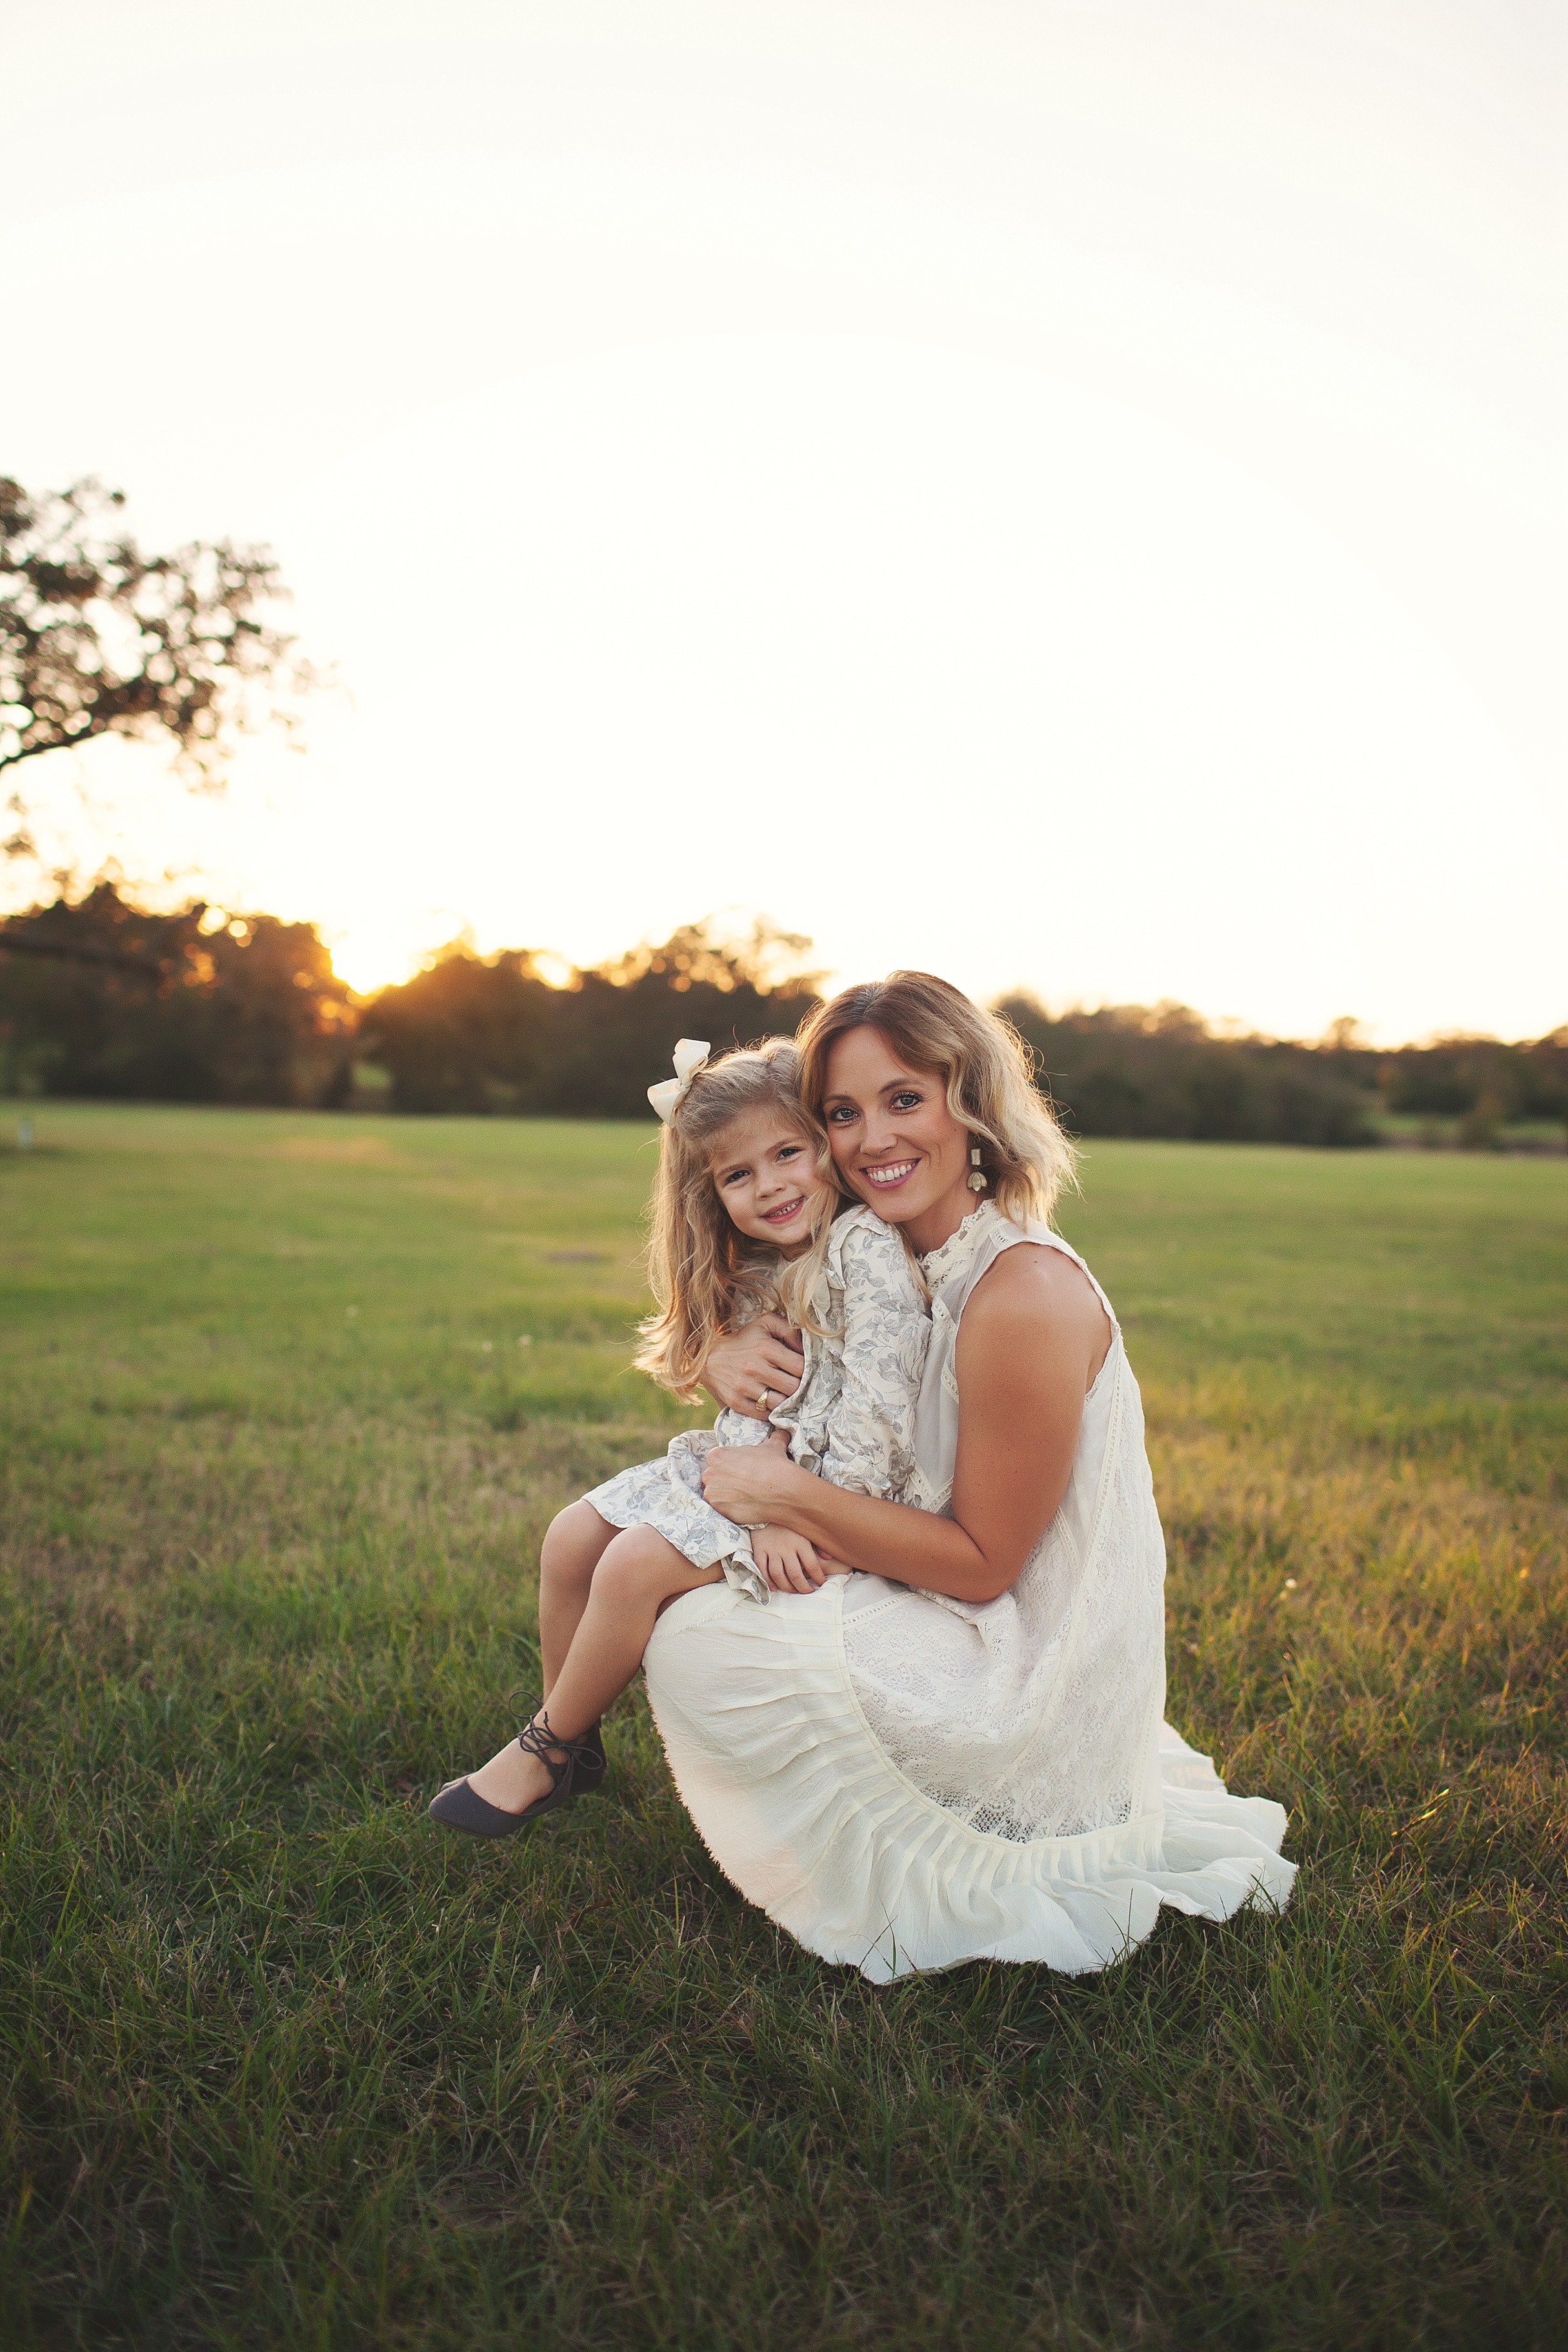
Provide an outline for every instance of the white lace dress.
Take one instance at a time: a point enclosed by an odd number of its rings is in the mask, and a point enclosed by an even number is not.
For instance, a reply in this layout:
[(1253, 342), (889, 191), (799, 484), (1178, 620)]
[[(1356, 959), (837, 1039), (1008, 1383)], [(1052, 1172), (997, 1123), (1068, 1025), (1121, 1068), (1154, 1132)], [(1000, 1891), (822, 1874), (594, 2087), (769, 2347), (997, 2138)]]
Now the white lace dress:
[(703, 1460), (712, 1446), (765, 1444), (775, 1427), (789, 1433), (791, 1459), (842, 1488), (892, 1501), (909, 1500), (916, 1485), (915, 1418), (931, 1326), (926, 1301), (898, 1233), (862, 1205), (836, 1218), (812, 1305), (823, 1332), (804, 1334), (805, 1369), (798, 1390), (763, 1422), (725, 1410), (711, 1430), (683, 1433), (671, 1441), (663, 1458), (622, 1472), (584, 1497), (616, 1528), (647, 1524), (700, 1568), (722, 1563), (726, 1583), (752, 1601), (776, 1600), (756, 1566), (747, 1532), (709, 1506), (700, 1488)]
[[(1089, 1395), (1067, 1496), (1009, 1593), (972, 1605), (860, 1573), (751, 1611), (723, 1586), (685, 1594), (660, 1618), (644, 1660), (649, 1696), (680, 1793), (715, 1858), (742, 1892), (815, 1953), (879, 1980), (977, 1958), (1042, 1961), (1068, 1973), (1095, 1969), (1124, 1956), (1152, 1931), (1161, 1904), (1216, 1919), (1256, 1899), (1283, 1905), (1295, 1871), (1279, 1853), (1287, 1817), (1278, 1803), (1229, 1795), (1211, 1765), (1164, 1724), (1163, 1543), (1144, 1445), (1141, 1398), (1112, 1314), (1112, 1345)], [(1026, 1242), (1077, 1255), (1045, 1228), (1018, 1229), (984, 1202), (924, 1265), (933, 1298), (931, 1342), (916, 1422), (917, 1475), (909, 1499), (947, 1509), (958, 1438), (955, 1341), (966, 1298), (1002, 1250)]]

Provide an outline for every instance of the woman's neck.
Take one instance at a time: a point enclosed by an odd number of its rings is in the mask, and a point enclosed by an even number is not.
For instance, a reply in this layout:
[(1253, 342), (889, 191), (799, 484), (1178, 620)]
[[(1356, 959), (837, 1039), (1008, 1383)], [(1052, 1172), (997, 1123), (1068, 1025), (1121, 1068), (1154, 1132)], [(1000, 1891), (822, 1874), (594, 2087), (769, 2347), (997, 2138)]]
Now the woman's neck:
[(980, 1206), (983, 1197), (969, 1192), (966, 1181), (908, 1223), (903, 1229), (910, 1244), (920, 1255), (924, 1256), (939, 1247), (955, 1234), (965, 1218)]

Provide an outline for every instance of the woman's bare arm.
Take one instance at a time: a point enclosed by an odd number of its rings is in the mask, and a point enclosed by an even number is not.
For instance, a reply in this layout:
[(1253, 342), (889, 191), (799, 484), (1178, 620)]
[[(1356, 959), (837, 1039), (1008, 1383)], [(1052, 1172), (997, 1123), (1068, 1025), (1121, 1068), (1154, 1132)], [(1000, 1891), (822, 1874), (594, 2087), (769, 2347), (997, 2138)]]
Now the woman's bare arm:
[[(712, 1344), (702, 1370), (702, 1384), (721, 1405), (754, 1419), (764, 1420), (771, 1406), (794, 1394), (804, 1375), (804, 1357), (797, 1334), (782, 1316), (767, 1314)], [(764, 1387), (772, 1391), (768, 1408), (758, 1401)]]
[(709, 1500), (726, 1516), (742, 1522), (767, 1520), (804, 1535), (824, 1553), (868, 1572), (970, 1601), (987, 1601), (1008, 1590), (1062, 1500), (1071, 1471), (1086, 1393), (1110, 1347), (1110, 1327), (1092, 1287), (1071, 1260), (1044, 1248), (1020, 1246), (1008, 1250), (982, 1278), (964, 1310), (957, 1346), (961, 1423), (951, 1518), (842, 1491), (795, 1467), (782, 1448), (714, 1449), (706, 1459), (703, 1485)]

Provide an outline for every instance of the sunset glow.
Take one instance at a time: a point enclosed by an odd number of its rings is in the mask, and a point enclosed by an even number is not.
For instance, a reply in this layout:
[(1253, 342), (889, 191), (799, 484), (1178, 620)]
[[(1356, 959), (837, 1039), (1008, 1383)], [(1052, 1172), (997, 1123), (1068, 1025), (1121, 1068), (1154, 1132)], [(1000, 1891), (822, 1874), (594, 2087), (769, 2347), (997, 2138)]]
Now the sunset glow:
[[(342, 679), (312, 709), (305, 753), (247, 746), (226, 803), (189, 802), (120, 746), (39, 766), (41, 870), (115, 861), (134, 881), (318, 921), (353, 984), (368, 990), (457, 933), (592, 962), (718, 907), (752, 907), (809, 934), (837, 973), (924, 962), (981, 993), (1024, 983), (1056, 1003), (1170, 998), (1297, 1034), (1352, 1011), (1389, 1038), (1454, 1026), (1537, 1033), (1568, 1012), (1556, 947), (1563, 719), (1547, 685), (1563, 587), (1563, 460), (1527, 137), (1500, 141), (1482, 98), (1523, 85), (1527, 59), (1482, 44), (1480, 14), (1287, 10), (1119, 11), (1113, 34), (1077, 10), (680, 7), (647, 19), (586, 3), (496, 9), (277, 8), (262, 27), (234, 11), (102, 10), (70, 205), (12, 230), (5, 268), (18, 315), (41, 309), (62, 246), (172, 244), (205, 287), (203, 378), (223, 393), (171, 398), (158, 320), (113, 289), (92, 336), (115, 355), (112, 393), (68, 331), (8, 396), (7, 466), (38, 482), (97, 471), (127, 487), (144, 539), (231, 533), (276, 546), (307, 650)], [(34, 25), (12, 168), (34, 204), (58, 29)], [(107, 128), (134, 92), (147, 162), (128, 188)]]

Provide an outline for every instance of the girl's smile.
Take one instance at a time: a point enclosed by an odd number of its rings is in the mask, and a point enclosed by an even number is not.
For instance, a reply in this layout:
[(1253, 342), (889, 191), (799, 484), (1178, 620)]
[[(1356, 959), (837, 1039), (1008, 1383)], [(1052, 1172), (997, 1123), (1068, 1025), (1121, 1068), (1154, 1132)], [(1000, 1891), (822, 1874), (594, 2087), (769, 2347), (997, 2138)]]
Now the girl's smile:
[(735, 1226), (749, 1237), (764, 1240), (791, 1255), (806, 1247), (813, 1238), (813, 1207), (826, 1183), (817, 1171), (816, 1148), (798, 1128), (784, 1121), (775, 1108), (733, 1121), (717, 1139), (710, 1164), (712, 1181), (724, 1209)]

